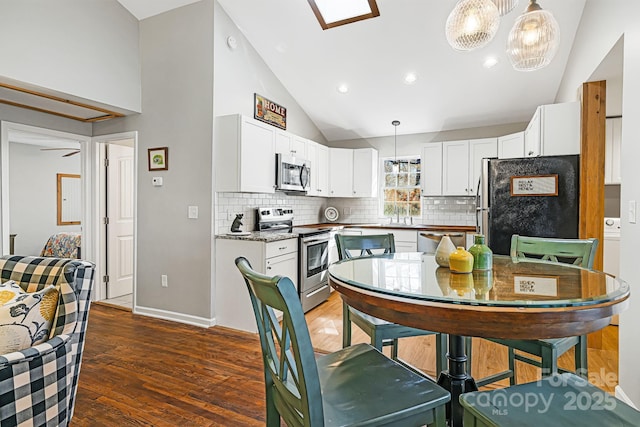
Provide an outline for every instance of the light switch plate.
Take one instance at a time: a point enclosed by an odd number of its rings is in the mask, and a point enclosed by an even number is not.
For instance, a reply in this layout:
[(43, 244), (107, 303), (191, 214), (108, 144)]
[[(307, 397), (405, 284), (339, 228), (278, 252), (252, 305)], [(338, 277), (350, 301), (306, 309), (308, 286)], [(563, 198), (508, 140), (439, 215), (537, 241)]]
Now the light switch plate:
[(629, 223), (635, 224), (636, 222), (637, 205), (635, 200), (631, 200), (630, 202), (629, 200), (629, 212), (628, 210), (629, 218)]
[(155, 186), (162, 186), (163, 184), (163, 178), (161, 177), (153, 177), (152, 180), (152, 185)]
[(198, 217), (198, 206), (188, 206), (188, 218), (191, 219), (197, 219)]

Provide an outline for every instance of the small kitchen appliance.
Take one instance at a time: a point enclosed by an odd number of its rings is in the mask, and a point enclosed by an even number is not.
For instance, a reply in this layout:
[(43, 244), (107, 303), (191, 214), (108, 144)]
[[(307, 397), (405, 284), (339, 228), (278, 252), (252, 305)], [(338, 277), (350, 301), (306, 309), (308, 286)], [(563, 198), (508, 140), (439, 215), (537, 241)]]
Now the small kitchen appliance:
[(280, 191), (287, 192), (306, 193), (310, 182), (310, 164), (307, 160), (287, 155), (280, 153), (276, 153), (276, 189)]
[(330, 288), (328, 282), (328, 263), (330, 232), (330, 228), (293, 227), (293, 220), (294, 216), (292, 208), (288, 207), (281, 208), (267, 207), (258, 207), (257, 212), (257, 220), (256, 231), (290, 233), (298, 236), (298, 265), (299, 263), (297, 282), (298, 290), (304, 312), (308, 311), (326, 300), (330, 294)]

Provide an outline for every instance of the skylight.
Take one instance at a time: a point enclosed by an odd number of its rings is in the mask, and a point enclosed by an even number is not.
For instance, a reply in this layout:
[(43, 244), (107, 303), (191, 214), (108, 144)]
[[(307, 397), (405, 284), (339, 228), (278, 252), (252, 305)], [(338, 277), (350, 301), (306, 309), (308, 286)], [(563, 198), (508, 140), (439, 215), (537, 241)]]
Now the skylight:
[(327, 29), (379, 16), (379, 12), (375, 0), (308, 0), (308, 1), (322, 28)]

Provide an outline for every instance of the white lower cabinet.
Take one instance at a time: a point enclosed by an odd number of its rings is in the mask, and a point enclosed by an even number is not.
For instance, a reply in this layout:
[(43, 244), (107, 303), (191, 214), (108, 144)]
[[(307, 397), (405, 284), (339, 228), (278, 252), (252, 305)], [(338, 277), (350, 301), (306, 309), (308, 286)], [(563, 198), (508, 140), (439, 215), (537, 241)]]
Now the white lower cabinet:
[(216, 253), (215, 292), (214, 303), (215, 309), (214, 316), (216, 325), (256, 333), (257, 327), (248, 291), (245, 283), (234, 262), (237, 257), (242, 256), (248, 259), (253, 269), (261, 273), (271, 276), (279, 275), (289, 277), (297, 288), (298, 272), (298, 238), (294, 238), (272, 242), (268, 242), (227, 239), (216, 239)]

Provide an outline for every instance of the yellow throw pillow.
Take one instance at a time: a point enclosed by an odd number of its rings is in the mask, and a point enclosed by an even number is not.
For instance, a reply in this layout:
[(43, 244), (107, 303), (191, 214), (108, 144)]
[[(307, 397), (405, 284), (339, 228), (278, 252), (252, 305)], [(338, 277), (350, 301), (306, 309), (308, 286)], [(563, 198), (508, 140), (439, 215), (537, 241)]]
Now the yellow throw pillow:
[(0, 284), (0, 354), (4, 354), (25, 349), (47, 341), (58, 303), (59, 294), (55, 287), (51, 285), (37, 292), (27, 294), (14, 280)]

